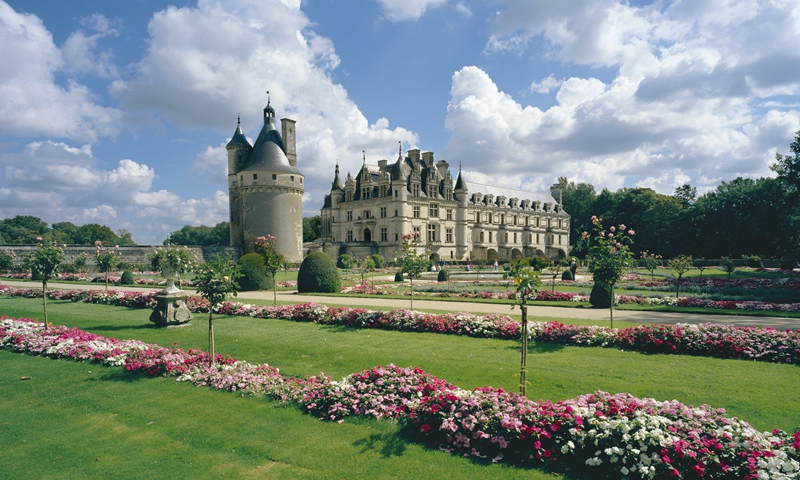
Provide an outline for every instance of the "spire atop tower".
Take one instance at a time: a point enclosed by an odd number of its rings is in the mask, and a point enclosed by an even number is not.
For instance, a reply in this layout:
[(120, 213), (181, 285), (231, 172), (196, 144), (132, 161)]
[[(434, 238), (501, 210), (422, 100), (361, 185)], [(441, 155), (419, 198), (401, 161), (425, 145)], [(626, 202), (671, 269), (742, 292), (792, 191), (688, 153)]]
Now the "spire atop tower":
[(266, 92), (268, 96), (268, 105), (265, 107), (264, 112), (264, 118), (266, 119), (268, 116), (274, 118), (275, 116), (275, 111), (273, 107), (271, 107), (271, 101), (270, 92), (268, 89)]
[(340, 177), (339, 163), (337, 158), (335, 173), (335, 177), (333, 183), (332, 181), (332, 186), (331, 190), (344, 190)]
[(366, 150), (362, 150), (362, 164), (364, 165), (366, 164), (365, 151)]

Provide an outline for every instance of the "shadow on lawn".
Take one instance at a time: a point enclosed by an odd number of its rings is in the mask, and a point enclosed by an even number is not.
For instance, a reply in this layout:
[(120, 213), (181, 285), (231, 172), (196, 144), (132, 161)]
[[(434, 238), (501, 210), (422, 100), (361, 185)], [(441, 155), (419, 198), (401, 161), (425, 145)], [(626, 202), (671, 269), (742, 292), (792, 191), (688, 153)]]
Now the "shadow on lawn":
[(131, 383), (152, 378), (147, 375), (127, 371), (123, 368), (119, 369), (114, 369), (109, 371), (104, 374), (97, 377), (90, 377), (85, 381), (96, 381), (119, 382)]
[[(535, 342), (531, 341), (528, 346), (528, 353), (538, 354), (557, 353), (564, 349), (566, 345), (559, 344), (547, 343)], [(519, 351), (521, 346), (519, 343), (515, 343), (505, 348), (510, 350)]]
[(131, 330), (152, 329), (156, 329), (160, 328), (154, 324), (150, 323), (151, 324), (125, 325), (102, 325), (89, 327), (90, 330), (95, 331), (116, 331)]
[(389, 458), (403, 455), (406, 449), (407, 441), (401, 433), (393, 433), (389, 434), (374, 434), (354, 442), (352, 446), (361, 447), (361, 453), (365, 453), (369, 451), (376, 451), (380, 453), (383, 458)]

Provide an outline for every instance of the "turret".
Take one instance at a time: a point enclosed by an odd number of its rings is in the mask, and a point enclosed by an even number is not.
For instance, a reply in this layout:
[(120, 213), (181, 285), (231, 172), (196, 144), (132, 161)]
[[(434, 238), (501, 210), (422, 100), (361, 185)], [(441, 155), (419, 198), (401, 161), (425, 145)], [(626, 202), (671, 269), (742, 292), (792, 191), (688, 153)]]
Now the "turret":
[(234, 175), (239, 172), (246, 161), (252, 149), (252, 147), (241, 130), (240, 117), (237, 120), (237, 127), (231, 139), (226, 146), (226, 149), (228, 153), (228, 175)]

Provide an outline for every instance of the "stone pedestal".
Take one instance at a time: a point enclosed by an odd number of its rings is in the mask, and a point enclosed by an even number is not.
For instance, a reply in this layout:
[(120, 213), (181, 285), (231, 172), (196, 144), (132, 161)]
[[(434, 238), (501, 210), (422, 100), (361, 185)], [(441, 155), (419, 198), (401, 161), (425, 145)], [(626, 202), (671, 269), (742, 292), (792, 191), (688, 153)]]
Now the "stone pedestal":
[(186, 292), (179, 290), (170, 292), (164, 291), (157, 293), (154, 298), (158, 302), (150, 317), (150, 321), (161, 327), (165, 327), (173, 325), (181, 325), (189, 322), (193, 318), (192, 314), (184, 302), (190, 296)]

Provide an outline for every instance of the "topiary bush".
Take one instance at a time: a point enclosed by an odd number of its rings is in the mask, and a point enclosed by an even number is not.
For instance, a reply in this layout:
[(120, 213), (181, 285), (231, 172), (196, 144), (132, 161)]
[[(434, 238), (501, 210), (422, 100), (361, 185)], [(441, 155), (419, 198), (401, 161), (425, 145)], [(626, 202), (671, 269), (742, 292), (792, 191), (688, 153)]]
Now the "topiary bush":
[(595, 282), (590, 295), (590, 302), (593, 307), (600, 308), (609, 308), (611, 300), (610, 299), (610, 289), (608, 285), (601, 283)]
[(384, 263), (384, 261), (383, 257), (379, 254), (372, 254), (370, 257), (373, 261), (375, 265), (375, 268), (382, 268)]
[(571, 270), (567, 269), (562, 273), (561, 278), (561, 280), (572, 281), (574, 280)]
[(404, 281), (404, 277), (402, 272), (398, 270), (395, 275), (394, 280), (396, 282), (402, 282)]
[(336, 267), (342, 269), (347, 269), (352, 268), (353, 262), (352, 256), (348, 254), (343, 254), (338, 257), (336, 264)]
[(441, 282), (448, 281), (449, 277), (448, 271), (445, 269), (441, 269), (443, 270), (440, 270), (437, 277), (437, 281)]
[(243, 256), (236, 262), (240, 265), (243, 276), (238, 281), (240, 287), (239, 291), (248, 291), (269, 290), (273, 288), (274, 280), (272, 276), (266, 269), (264, 258), (260, 255), (255, 253), (251, 253)]
[(120, 285), (132, 285), (136, 282), (135, 281), (133, 274), (131, 270), (124, 270), (120, 279)]
[(309, 293), (313, 292), (326, 293), (338, 293), (341, 289), (341, 280), (336, 266), (331, 258), (323, 252), (314, 252), (306, 256), (299, 268), (297, 280), (298, 293)]

